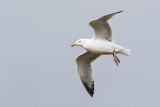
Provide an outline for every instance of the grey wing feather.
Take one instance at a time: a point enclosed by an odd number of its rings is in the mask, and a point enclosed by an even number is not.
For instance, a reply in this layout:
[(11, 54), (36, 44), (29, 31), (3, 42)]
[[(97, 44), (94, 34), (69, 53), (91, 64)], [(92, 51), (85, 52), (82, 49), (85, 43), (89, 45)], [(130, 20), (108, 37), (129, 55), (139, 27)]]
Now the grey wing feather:
[(92, 62), (101, 55), (91, 53), (87, 51), (87, 52), (84, 53), (77, 57), (76, 61), (78, 70), (78, 73), (83, 84), (85, 88), (90, 95), (91, 96), (93, 96), (94, 92), (94, 85), (93, 74), (92, 70), (91, 63)]
[(91, 21), (89, 24), (94, 30), (95, 33), (94, 38), (95, 39), (105, 39), (111, 42), (114, 42), (114, 38), (112, 34), (112, 30), (110, 25), (108, 21), (108, 20), (114, 16), (115, 14), (120, 13), (123, 11), (118, 11), (120, 12), (111, 13), (113, 14), (106, 15), (97, 19)]

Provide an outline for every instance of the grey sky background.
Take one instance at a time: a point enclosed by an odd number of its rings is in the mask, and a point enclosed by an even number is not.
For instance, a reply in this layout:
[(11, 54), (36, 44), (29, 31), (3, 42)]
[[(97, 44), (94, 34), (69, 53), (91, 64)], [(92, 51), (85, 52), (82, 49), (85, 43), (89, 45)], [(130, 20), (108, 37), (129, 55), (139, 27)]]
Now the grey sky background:
[[(1, 0), (0, 3), (0, 107), (159, 107), (160, 105), (160, 64), (159, 66), (160, 44), (159, 40), (160, 38), (159, 26), (160, 28), (160, 2), (156, 0), (89, 0)], [(118, 56), (121, 61), (121, 65), (117, 67), (113, 61), (112, 56), (102, 56), (93, 63), (93, 67), (95, 80), (95, 93), (93, 98), (90, 97), (84, 88), (79, 78), (76, 67), (75, 60), (76, 56), (85, 51), (79, 47), (72, 48), (69, 46), (80, 38), (91, 38), (93, 34), (93, 30), (88, 24), (92, 19), (115, 12), (120, 10), (124, 10), (124, 12), (113, 17), (110, 21), (112, 25), (116, 43), (131, 49), (131, 55), (130, 57), (119, 55)]]

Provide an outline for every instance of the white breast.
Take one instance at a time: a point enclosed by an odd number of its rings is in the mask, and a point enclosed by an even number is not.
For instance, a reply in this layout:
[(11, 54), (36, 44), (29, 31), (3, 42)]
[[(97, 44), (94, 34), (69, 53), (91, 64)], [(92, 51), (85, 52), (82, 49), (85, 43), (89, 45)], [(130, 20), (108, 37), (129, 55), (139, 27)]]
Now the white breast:
[(97, 40), (93, 40), (89, 42), (88, 42), (85, 48), (87, 50), (94, 53), (101, 54), (113, 54), (113, 51), (116, 50), (117, 52), (121, 49), (124, 48), (112, 42), (104, 41)]

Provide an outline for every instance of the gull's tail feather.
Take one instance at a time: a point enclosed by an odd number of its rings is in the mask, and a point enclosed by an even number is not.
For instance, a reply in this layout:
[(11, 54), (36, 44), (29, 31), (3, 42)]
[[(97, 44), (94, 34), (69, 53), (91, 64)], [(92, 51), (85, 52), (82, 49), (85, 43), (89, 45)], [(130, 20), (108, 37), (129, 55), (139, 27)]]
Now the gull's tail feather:
[(129, 56), (131, 55), (130, 50), (131, 49), (122, 49), (121, 52), (123, 54)]

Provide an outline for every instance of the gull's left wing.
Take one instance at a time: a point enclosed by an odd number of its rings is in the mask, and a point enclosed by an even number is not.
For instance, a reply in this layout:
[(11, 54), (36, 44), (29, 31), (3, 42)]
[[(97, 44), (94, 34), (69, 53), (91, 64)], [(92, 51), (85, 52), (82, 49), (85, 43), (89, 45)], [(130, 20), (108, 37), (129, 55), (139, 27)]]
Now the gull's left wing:
[(100, 56), (100, 55), (92, 53), (91, 53), (87, 51), (87, 52), (84, 53), (77, 57), (76, 61), (78, 70), (78, 73), (83, 84), (85, 88), (90, 95), (92, 97), (94, 93), (94, 85), (93, 74), (92, 70), (91, 63), (92, 62), (97, 58)]

